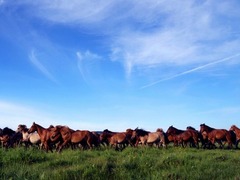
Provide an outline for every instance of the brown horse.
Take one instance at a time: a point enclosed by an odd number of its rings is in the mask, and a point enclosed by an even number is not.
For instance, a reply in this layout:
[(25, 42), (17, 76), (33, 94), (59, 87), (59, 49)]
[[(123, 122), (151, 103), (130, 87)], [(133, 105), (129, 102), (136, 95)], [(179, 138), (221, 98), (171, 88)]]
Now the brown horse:
[(236, 136), (235, 147), (238, 148), (238, 144), (240, 140), (240, 129), (235, 125), (233, 125), (231, 126), (229, 131), (233, 131), (234, 132)]
[(174, 142), (175, 147), (176, 146), (180, 144), (183, 146), (181, 147), (186, 147), (186, 146), (189, 141), (190, 145), (191, 146), (199, 148), (198, 147), (198, 133), (193, 130), (180, 130), (172, 126), (170, 126), (167, 131), (167, 135), (169, 142)]
[(124, 132), (118, 132), (120, 133), (116, 133), (111, 136), (110, 141), (109, 143), (111, 147), (115, 147), (115, 150), (123, 150), (129, 142), (129, 138), (131, 138)]
[(222, 142), (225, 141), (227, 141), (229, 149), (230, 148), (232, 147), (232, 143), (231, 136), (230, 132), (225, 129), (215, 129), (204, 124), (200, 124), (200, 132), (205, 136), (207, 137), (209, 142), (214, 146), (215, 146), (215, 142), (217, 142), (220, 146), (221, 149), (223, 146)]
[(68, 126), (64, 126), (58, 125), (59, 126), (55, 126), (51, 131), (52, 131), (51, 137), (50, 137), (52, 142), (53, 140), (54, 142), (59, 141), (58, 145), (56, 147), (56, 151), (61, 152), (62, 148), (69, 144), (71, 140), (71, 136), (74, 131), (75, 130), (70, 129)]
[(94, 144), (96, 146), (100, 145), (99, 144), (97, 140), (96, 142), (96, 136), (91, 132), (87, 130), (78, 130), (73, 132), (72, 131), (71, 138), (71, 142), (70, 140), (71, 145), (80, 144), (83, 148), (84, 149), (90, 149), (88, 148), (92, 149)]
[(157, 147), (163, 146), (166, 147), (166, 138), (165, 134), (162, 129), (159, 128), (155, 131), (157, 132), (153, 132), (145, 131), (146, 130), (136, 128), (133, 132), (132, 135), (131, 139), (136, 139), (136, 143), (135, 146), (138, 146), (139, 142), (140, 143), (143, 145), (151, 145), (156, 144)]
[(50, 140), (51, 135), (51, 130), (49, 129), (47, 129), (39, 125), (34, 122), (33, 123), (31, 127), (28, 131), (28, 133), (32, 133), (36, 131), (37, 131), (38, 135), (39, 134), (42, 146), (45, 148), (45, 149), (47, 153), (49, 149), (52, 153), (52, 149), (50, 147), (51, 138)]
[(205, 146), (206, 142), (207, 143), (203, 137), (203, 135), (197, 130), (193, 127), (191, 126), (189, 126), (185, 129), (188, 130), (192, 131), (196, 133), (198, 137), (198, 141), (201, 142), (201, 147)]
[(109, 129), (105, 129), (100, 135), (99, 140), (100, 138), (100, 143), (104, 145), (106, 144), (108, 146), (110, 144), (111, 138), (113, 135), (117, 133), (118, 132), (114, 132), (107, 130)]

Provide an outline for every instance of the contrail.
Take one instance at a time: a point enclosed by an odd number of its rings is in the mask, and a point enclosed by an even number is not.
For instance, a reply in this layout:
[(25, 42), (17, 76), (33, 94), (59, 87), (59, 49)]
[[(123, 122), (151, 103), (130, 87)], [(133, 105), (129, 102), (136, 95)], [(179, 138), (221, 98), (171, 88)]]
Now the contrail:
[(233, 58), (240, 56), (240, 53), (239, 53), (237, 54), (236, 54), (232, 56), (221, 59), (207, 64), (191, 69), (192, 70), (185, 71), (181, 73), (171, 76), (167, 78), (162, 79), (149, 84), (141, 87), (140, 89), (144, 89), (145, 88), (150, 87), (164, 81), (173, 79), (180, 76), (191, 73), (198, 70), (205, 68), (212, 65), (217, 64), (222, 62), (227, 61)]

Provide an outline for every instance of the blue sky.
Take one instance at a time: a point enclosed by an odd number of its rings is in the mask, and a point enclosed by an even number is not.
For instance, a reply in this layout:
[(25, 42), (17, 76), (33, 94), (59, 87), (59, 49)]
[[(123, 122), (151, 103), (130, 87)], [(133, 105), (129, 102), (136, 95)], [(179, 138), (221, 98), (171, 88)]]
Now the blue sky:
[(0, 0), (0, 123), (1, 128), (6, 126), (16, 129), (18, 124), (25, 124), (29, 127), (34, 121), (45, 127), (51, 125), (67, 125), (74, 129), (102, 130), (107, 128), (114, 131), (124, 131), (128, 128), (134, 128), (138, 127), (153, 131), (160, 127), (166, 130), (171, 124), (183, 130), (190, 125), (198, 129), (200, 124), (204, 123), (217, 128), (228, 128), (233, 124), (239, 126), (240, 114), (240, 6), (239, 0), (219, 1), (158, 1), (154, 0), (130, 1), (110, 1), (74, 0), (70, 1), (26, 0), (17, 1), (9, 0)]

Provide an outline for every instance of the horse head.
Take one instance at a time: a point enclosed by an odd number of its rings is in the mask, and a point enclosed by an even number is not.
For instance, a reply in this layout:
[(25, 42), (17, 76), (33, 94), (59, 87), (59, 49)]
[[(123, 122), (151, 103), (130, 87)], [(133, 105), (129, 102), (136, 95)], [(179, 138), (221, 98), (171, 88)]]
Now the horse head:
[(37, 131), (37, 127), (34, 121), (33, 123), (29, 130), (28, 129), (28, 133), (32, 133), (36, 131)]
[(216, 130), (215, 129), (209, 126), (204, 123), (205, 124), (200, 124), (200, 133), (203, 133), (204, 131), (208, 133), (212, 131), (212, 130)]
[(170, 135), (171, 134), (176, 134), (176, 130), (178, 130), (174, 127), (173, 126), (173, 125), (169, 127), (166, 133)]
[(238, 128), (237, 127), (236, 125), (232, 125), (229, 130), (230, 131), (234, 131)]
[(19, 124), (17, 129), (16, 132), (21, 132), (26, 129), (27, 129), (27, 126), (22, 124)]

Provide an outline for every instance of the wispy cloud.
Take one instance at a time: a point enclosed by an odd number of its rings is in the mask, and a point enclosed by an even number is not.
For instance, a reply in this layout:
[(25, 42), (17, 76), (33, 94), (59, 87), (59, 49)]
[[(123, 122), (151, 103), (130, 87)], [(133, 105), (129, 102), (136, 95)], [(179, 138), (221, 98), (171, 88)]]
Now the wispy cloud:
[(77, 60), (78, 58), (77, 65), (78, 63), (78, 68), (84, 81), (87, 83), (88, 83), (87, 77), (90, 73), (94, 73), (92, 72), (91, 71), (91, 67), (95, 65), (94, 64), (95, 62), (100, 60), (102, 58), (98, 55), (93, 53), (88, 50), (84, 52), (77, 51), (79, 52), (76, 52)]
[(46, 68), (38, 59), (36, 56), (36, 54), (34, 50), (33, 49), (29, 55), (29, 58), (32, 64), (44, 74), (47, 78), (56, 83), (57, 83), (56, 79), (54, 77)]
[(217, 59), (235, 54), (239, 51), (240, 43), (240, 39), (238, 34), (232, 32), (239, 32), (239, 27), (235, 22), (240, 17), (240, 13), (237, 11), (240, 4), (236, 1), (219, 2), (211, 1), (206, 1), (196, 2), (189, 0), (183, 2), (177, 1), (162, 1), (146, 0), (140, 1), (134, 0), (129, 2), (121, 1), (111, 1), (109, 0), (96, 2), (91, 0), (86, 0), (82, 1), (74, 0), (70, 3), (62, 0), (50, 2), (46, 0), (38, 1), (30, 1), (17, 2), (17, 6), (30, 6), (26, 10), (25, 14), (33, 15), (44, 21), (50, 22), (54, 24), (58, 23), (78, 28), (85, 32), (95, 33), (100, 35), (104, 34), (108, 38), (109, 49), (111, 60), (121, 62), (125, 69), (126, 76), (130, 77), (133, 71), (141, 67), (150, 68), (157, 68), (167, 66), (175, 67), (193, 65), (201, 63), (209, 63), (213, 59)]
[(227, 61), (232, 60), (232, 59), (237, 57), (240, 56), (240, 53), (239, 53), (237, 54), (236, 54), (232, 56), (225, 58), (205, 64), (189, 70), (183, 72), (169, 77), (156, 81), (147, 85), (141, 87), (140, 89), (144, 89), (145, 88), (150, 87), (164, 81), (170, 80), (184, 75), (187, 74), (192, 73), (194, 72), (208, 67), (217, 64)]

